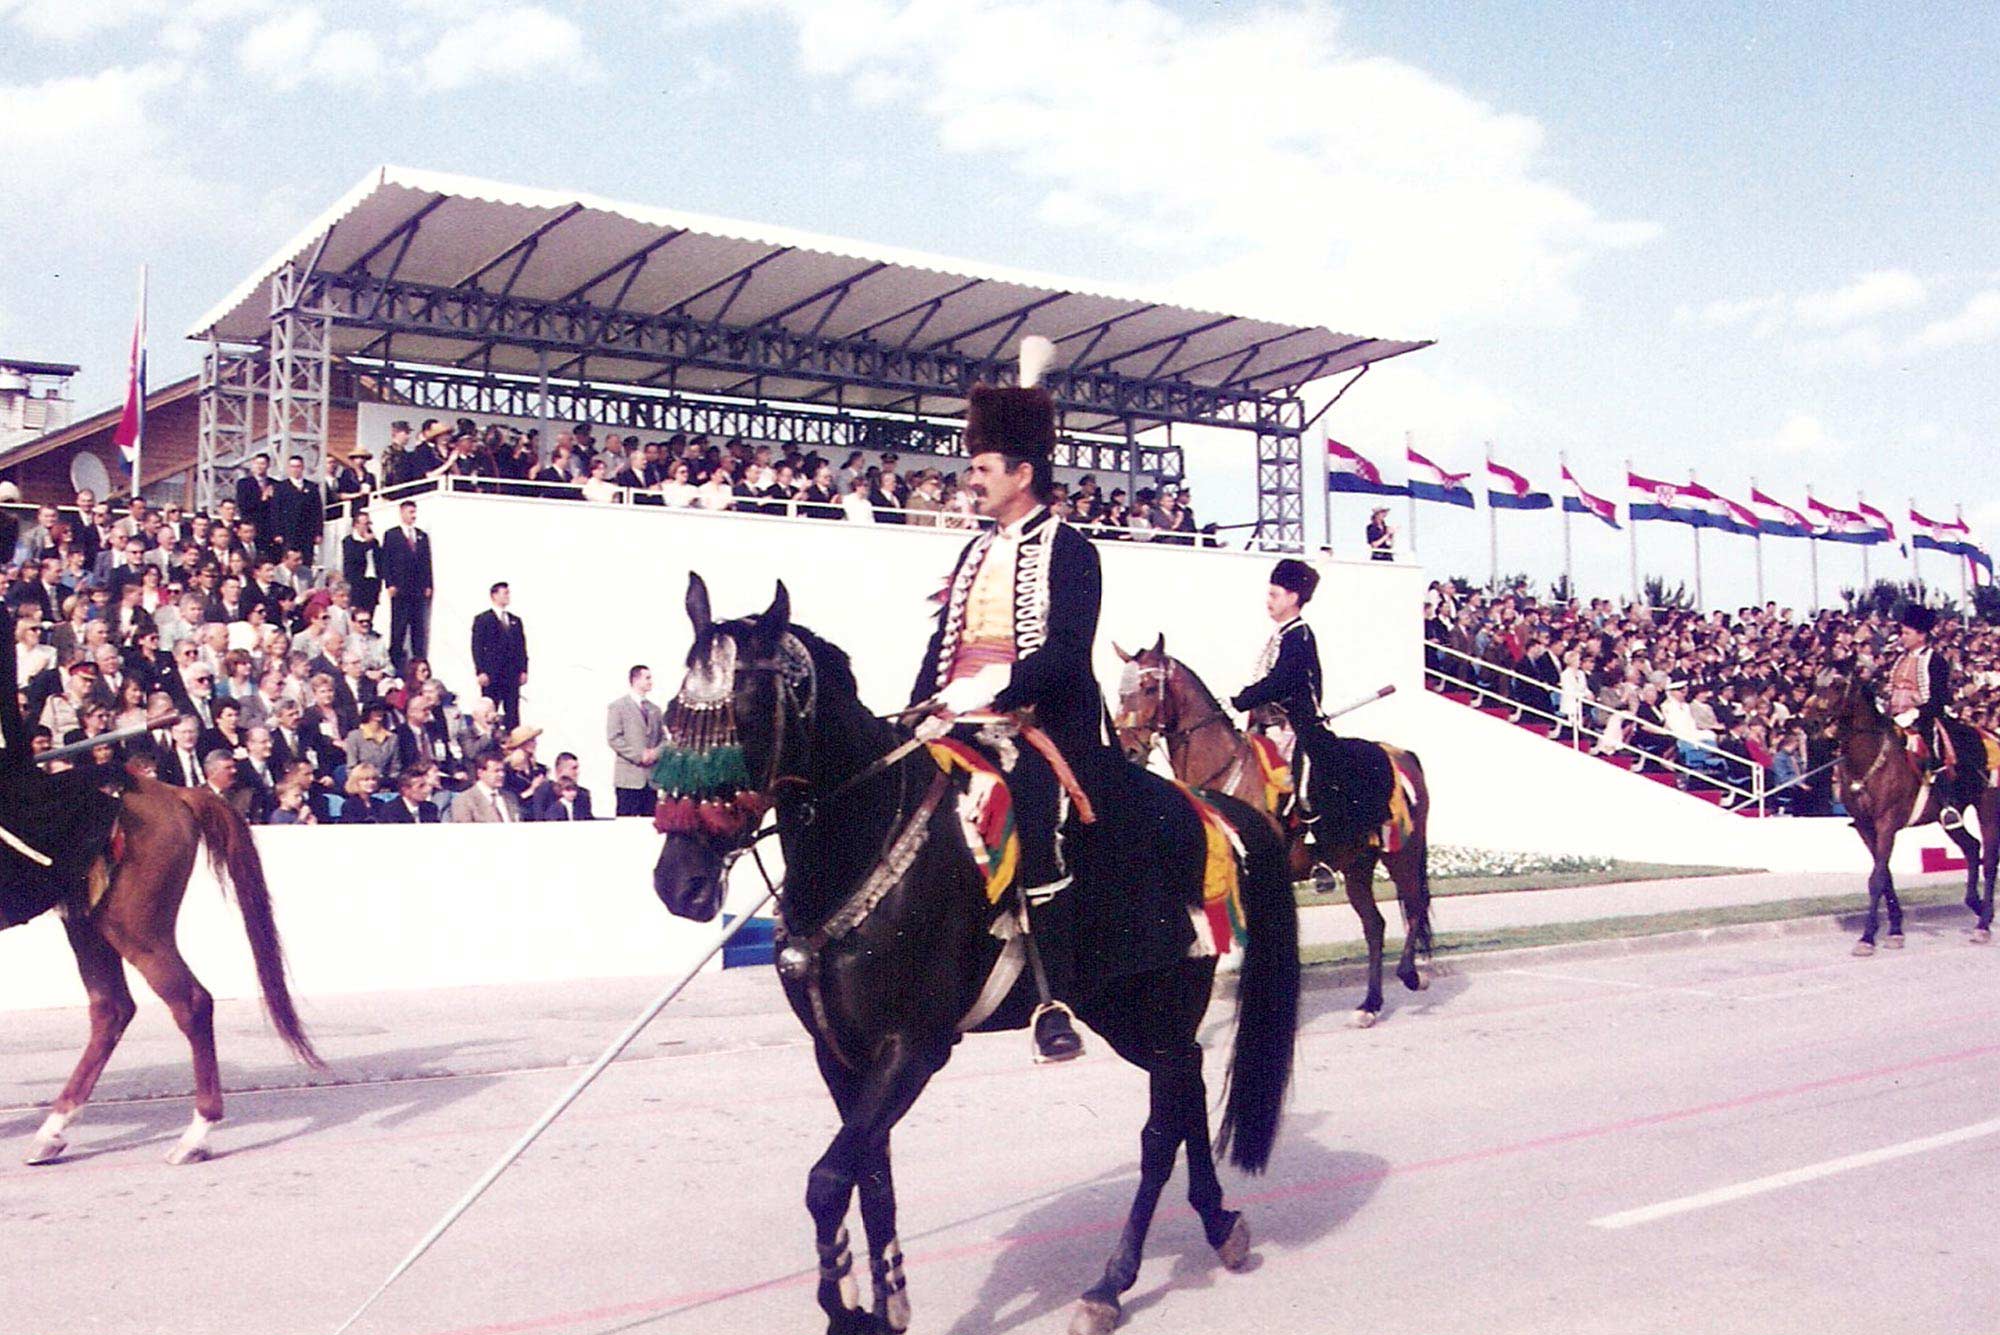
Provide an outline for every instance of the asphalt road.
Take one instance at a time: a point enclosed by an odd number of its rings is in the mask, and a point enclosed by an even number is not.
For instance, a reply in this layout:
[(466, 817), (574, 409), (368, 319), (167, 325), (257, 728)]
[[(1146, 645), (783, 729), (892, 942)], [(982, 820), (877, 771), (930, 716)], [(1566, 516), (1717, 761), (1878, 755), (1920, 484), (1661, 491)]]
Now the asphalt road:
[[(1221, 1271), (1172, 1187), (1123, 1328), (1135, 1332), (1870, 1332), (1875, 1335), (2000, 1329), (1990, 1285), (2000, 1163), (2000, 1030), (1992, 1014), (2000, 947), (1971, 948), (1956, 924), (1913, 929), (1907, 949), (1856, 961), (1835, 931), (1588, 961), (1465, 966), (1416, 997), (1396, 989), (1379, 1028), (1349, 1030), (1350, 987), (1309, 993), (1293, 1106), (1270, 1174), (1224, 1181), (1254, 1227), (1258, 1261), (1247, 1274)], [(305, 1088), (251, 1005), (225, 1005), (220, 1037), (232, 1096), (214, 1162), (174, 1169), (161, 1161), (186, 1118), (184, 1049), (157, 1006), (145, 1009), (60, 1166), (14, 1167), (82, 1037), (81, 1010), (7, 1016), (0, 1043), (0, 1331), (256, 1334), (328, 1332), (641, 1005), (656, 983), (641, 981), (330, 999), (306, 1011), (341, 1085)], [(370, 1335), (662, 1335), (817, 1330), (803, 1179), (834, 1124), (805, 1048), (768, 975), (759, 971), (703, 979), (361, 1324)], [(1034, 1068), (1018, 1035), (969, 1040), (898, 1133), (895, 1156), (917, 1331), (1063, 1331), (1069, 1302), (1097, 1275), (1134, 1184), (1144, 1081), (1102, 1048), (1067, 1068)], [(1217, 1010), (1210, 1079), (1220, 1075), (1226, 1011)]]

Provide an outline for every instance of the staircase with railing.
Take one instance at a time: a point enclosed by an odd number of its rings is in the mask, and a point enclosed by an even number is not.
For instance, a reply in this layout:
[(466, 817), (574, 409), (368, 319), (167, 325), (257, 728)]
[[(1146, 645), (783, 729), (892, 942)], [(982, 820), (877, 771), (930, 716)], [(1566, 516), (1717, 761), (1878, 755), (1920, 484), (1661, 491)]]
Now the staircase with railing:
[[(1608, 764), (1743, 816), (1763, 817), (1781, 813), (1828, 764), (1777, 784), (1760, 765), (1751, 764), (1712, 745), (1657, 732), (1624, 711), (1592, 700), (1580, 700), (1573, 715), (1542, 709), (1495, 688), (1503, 682), (1524, 684), (1540, 695), (1557, 696), (1558, 690), (1548, 682), (1481, 660), (1471, 660), (1463, 651), (1426, 639), (1425, 685), (1428, 691)], [(1662, 740), (1661, 750), (1638, 746), (1631, 739), (1637, 729), (1646, 731)], [(1590, 723), (1589, 714), (1598, 709), (1619, 722), (1618, 730)]]

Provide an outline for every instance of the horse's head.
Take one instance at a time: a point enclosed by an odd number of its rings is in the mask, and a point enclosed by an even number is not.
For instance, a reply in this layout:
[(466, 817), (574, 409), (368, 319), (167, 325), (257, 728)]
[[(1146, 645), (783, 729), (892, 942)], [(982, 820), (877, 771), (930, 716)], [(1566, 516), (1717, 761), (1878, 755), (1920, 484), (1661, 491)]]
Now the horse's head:
[(1124, 665), (1119, 686), (1119, 700), (1115, 723), (1119, 744), (1129, 760), (1143, 764), (1150, 754), (1156, 737), (1171, 726), (1172, 707), (1169, 697), (1175, 663), (1165, 652), (1163, 632), (1151, 648), (1143, 648), (1135, 654), (1128, 654), (1114, 642), (1113, 646)]
[(1882, 719), (1867, 681), (1860, 673), (1845, 673), (1833, 668), (1821, 670), (1815, 681), (1814, 687), (1800, 711), (1800, 721), (1809, 729), (1830, 740), (1837, 740), (1848, 733), (1879, 730)]
[(661, 790), (654, 824), (666, 838), (654, 872), (655, 892), (672, 913), (698, 921), (712, 920), (722, 905), (728, 859), (748, 846), (786, 775), (799, 773), (813, 701), (815, 672), (810, 652), (791, 631), (788, 594), (780, 581), (769, 609), (755, 616), (722, 623), (712, 621), (707, 588), (698, 574), (691, 576), (686, 605), (695, 635), (683, 680), (668, 711), (655, 778)]

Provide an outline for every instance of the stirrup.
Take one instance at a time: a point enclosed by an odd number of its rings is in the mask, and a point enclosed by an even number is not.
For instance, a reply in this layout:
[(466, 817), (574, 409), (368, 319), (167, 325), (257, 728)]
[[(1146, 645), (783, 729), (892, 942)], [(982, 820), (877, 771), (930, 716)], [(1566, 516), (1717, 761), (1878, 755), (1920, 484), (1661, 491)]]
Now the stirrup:
[[(1030, 1023), (1034, 1064), (1054, 1064), (1073, 1060), (1083, 1053), (1083, 1042), (1074, 1027), (1074, 1014), (1070, 1007), (1058, 1000), (1050, 999), (1037, 1005), (1031, 1016)], [(1045, 1034), (1043, 1020), (1053, 1016)]]
[(1964, 824), (1962, 812), (1959, 807), (1947, 804), (1941, 807), (1937, 819), (1937, 823), (1941, 829), (1948, 832), (1962, 829)]

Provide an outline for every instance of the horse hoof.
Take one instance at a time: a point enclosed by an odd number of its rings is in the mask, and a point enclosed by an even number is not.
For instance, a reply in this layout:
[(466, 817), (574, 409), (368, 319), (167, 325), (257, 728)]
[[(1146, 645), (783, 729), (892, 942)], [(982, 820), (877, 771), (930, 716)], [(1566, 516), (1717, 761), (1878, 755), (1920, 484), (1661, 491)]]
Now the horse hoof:
[(1902, 949), (1904, 945), (1904, 938), (1902, 934), (1898, 933), (1888, 935), (1883, 943), (1885, 949)]
[(1120, 1306), (1114, 1301), (1085, 1298), (1077, 1303), (1068, 1328), (1068, 1335), (1108, 1335), (1115, 1329), (1120, 1317)]
[(1247, 1222), (1239, 1216), (1229, 1235), (1216, 1250), (1220, 1262), (1225, 1269), (1234, 1272), (1240, 1272), (1248, 1267), (1251, 1257), (1251, 1237)]
[(1873, 943), (1863, 941), (1856, 943), (1851, 952), (1854, 957), (1868, 957), (1875, 954), (1876, 948)]
[(168, 1153), (165, 1160), (169, 1165), (182, 1166), (206, 1162), (212, 1157), (212, 1152), (207, 1146), (177, 1146)]
[(1431, 984), (1430, 978), (1417, 970), (1408, 975), (1399, 975), (1399, 979), (1403, 982), (1407, 990), (1418, 992), (1428, 990)]
[(23, 1163), (30, 1166), (45, 1165), (58, 1161), (67, 1149), (68, 1143), (65, 1138), (57, 1137), (37, 1137)]
[(1981, 945), (1990, 943), (1991, 937), (1991, 930), (1986, 928), (1975, 928), (1970, 935), (1970, 944)]
[(1373, 1027), (1377, 1023), (1378, 1016), (1376, 1012), (1358, 1008), (1350, 1017), (1349, 1026), (1358, 1029), (1365, 1029)]

